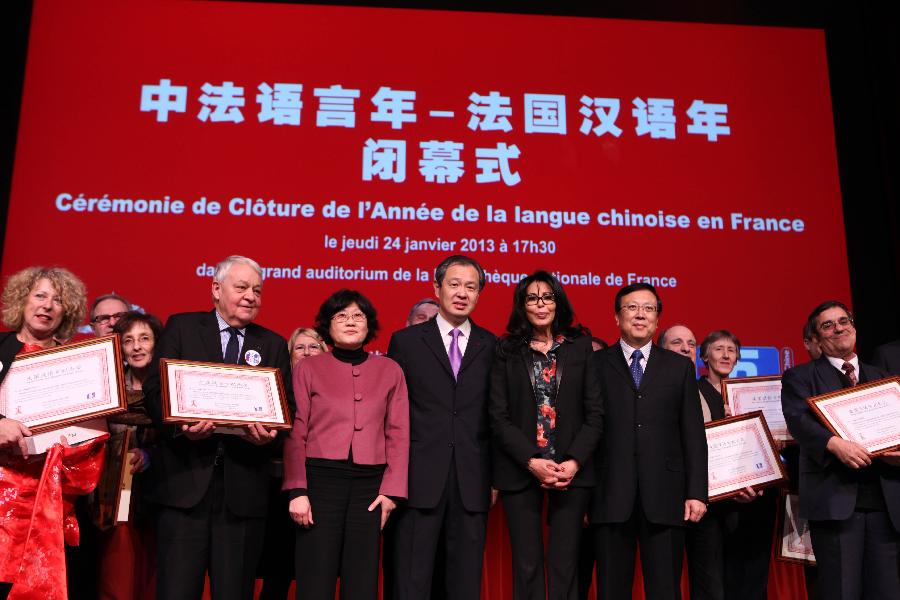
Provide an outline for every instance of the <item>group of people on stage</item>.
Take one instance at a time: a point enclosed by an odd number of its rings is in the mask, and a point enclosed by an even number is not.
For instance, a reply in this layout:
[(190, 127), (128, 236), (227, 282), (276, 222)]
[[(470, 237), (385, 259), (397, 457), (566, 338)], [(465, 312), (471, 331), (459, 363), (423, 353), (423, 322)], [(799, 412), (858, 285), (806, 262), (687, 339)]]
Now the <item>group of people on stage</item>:
[[(153, 527), (143, 532), (155, 545), (156, 596), (163, 600), (200, 599), (207, 576), (213, 599), (250, 599), (258, 576), (264, 580), (261, 598), (285, 598), (293, 578), (299, 599), (333, 600), (338, 579), (343, 599), (377, 598), (380, 563), (384, 565), (384, 597), (398, 600), (479, 599), (488, 512), (498, 499), (503, 503), (511, 543), (514, 598), (532, 600), (586, 598), (595, 563), (599, 598), (630, 599), (638, 547), (647, 599), (679, 598), (683, 556), (687, 555), (691, 598), (765, 598), (776, 496), (747, 488), (736, 499), (708, 505), (705, 423), (727, 417), (721, 386), (741, 357), (738, 337), (723, 328), (708, 334), (699, 347), (709, 374), (696, 379), (697, 338), (683, 323), (657, 331), (664, 303), (653, 286), (641, 282), (618, 289), (612, 307), (620, 338), (608, 346), (581, 325), (561, 283), (547, 271), (536, 271), (516, 284), (505, 332), (499, 339), (471, 319), (485, 284), (484, 269), (471, 257), (456, 255), (443, 259), (434, 272), (434, 295), (413, 305), (407, 327), (392, 334), (386, 356), (365, 350), (380, 329), (376, 308), (361, 291), (341, 289), (322, 301), (311, 327), (297, 328), (288, 340), (256, 323), (264, 288), (260, 266), (249, 258), (231, 255), (217, 265), (211, 286), (213, 310), (172, 315), (166, 322), (132, 310), (126, 299), (111, 293), (95, 300), (88, 313), (95, 335), (119, 333), (126, 370), (129, 412), (145, 416), (124, 421), (139, 433), (140, 447), (131, 454), (131, 469), (144, 482), (139, 499), (152, 505)], [(807, 397), (900, 373), (900, 343), (879, 348), (880, 368), (861, 363), (855, 352), (856, 330), (850, 309), (831, 300), (813, 309), (803, 330), (812, 360), (783, 373), (783, 413), (797, 445), (783, 448), (794, 481), (798, 478), (802, 517), (809, 519), (819, 573), (809, 572), (808, 589), (819, 598), (900, 598), (900, 451), (873, 458), (861, 446), (832, 435), (807, 407)], [(255, 423), (238, 435), (222, 434), (210, 420), (176, 426), (163, 421), (159, 360), (164, 358), (271, 367), (280, 369), (294, 426), (287, 436)], [(66, 269), (34, 267), (10, 276), (2, 295), (2, 319), (11, 331), (0, 335), (0, 382), (16, 356), (68, 342), (88, 311), (84, 285)], [(23, 542), (40, 476), (40, 457), (27, 457), (27, 426), (0, 414), (0, 583), (0, 597), (15, 596)], [(91, 563), (73, 554), (66, 559), (70, 572)], [(70, 586), (70, 598), (90, 597), (85, 586)]]

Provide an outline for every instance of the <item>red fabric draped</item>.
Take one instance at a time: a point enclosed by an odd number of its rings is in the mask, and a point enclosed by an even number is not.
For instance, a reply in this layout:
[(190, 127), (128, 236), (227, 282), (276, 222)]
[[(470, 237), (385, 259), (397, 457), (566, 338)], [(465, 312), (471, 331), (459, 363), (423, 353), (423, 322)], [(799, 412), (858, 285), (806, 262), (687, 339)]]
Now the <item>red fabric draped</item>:
[(67, 596), (64, 543), (78, 546), (79, 533), (73, 502), (74, 496), (90, 493), (97, 484), (104, 461), (107, 435), (76, 447), (52, 446), (43, 461), (12, 456), (6, 457), (0, 462), (0, 580), (14, 583), (8, 600), (65, 600)]

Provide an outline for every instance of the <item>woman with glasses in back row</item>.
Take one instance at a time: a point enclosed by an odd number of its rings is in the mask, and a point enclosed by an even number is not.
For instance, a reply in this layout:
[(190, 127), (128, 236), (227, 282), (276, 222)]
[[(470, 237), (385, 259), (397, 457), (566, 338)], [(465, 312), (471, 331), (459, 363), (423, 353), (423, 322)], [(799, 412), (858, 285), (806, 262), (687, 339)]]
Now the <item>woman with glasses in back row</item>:
[(409, 411), (406, 384), (401, 368), (389, 358), (367, 353), (363, 347), (378, 333), (377, 313), (367, 298), (353, 290), (338, 290), (321, 305), (316, 320), (316, 330), (333, 350), (299, 362), (292, 373), (297, 405), (294, 427), (284, 447), (284, 488), (290, 495), (289, 514), (296, 523), (296, 557), (297, 599), (333, 600), (337, 578), (341, 576), (341, 597), (363, 600), (377, 598), (380, 532), (398, 500), (406, 497), (409, 441)]
[[(546, 271), (538, 271), (520, 281), (515, 290), (506, 334), (498, 344), (492, 369), (489, 411), (493, 432), (493, 486), (500, 491), (507, 518), (512, 549), (514, 596), (515, 600), (573, 599), (577, 597), (576, 575), (579, 541), (592, 487), (597, 483), (591, 458), (601, 435), (603, 411), (598, 381), (591, 361), (592, 347), (590, 333), (574, 321), (574, 313), (558, 280)], [(541, 516), (545, 495), (549, 500), (546, 585)]]

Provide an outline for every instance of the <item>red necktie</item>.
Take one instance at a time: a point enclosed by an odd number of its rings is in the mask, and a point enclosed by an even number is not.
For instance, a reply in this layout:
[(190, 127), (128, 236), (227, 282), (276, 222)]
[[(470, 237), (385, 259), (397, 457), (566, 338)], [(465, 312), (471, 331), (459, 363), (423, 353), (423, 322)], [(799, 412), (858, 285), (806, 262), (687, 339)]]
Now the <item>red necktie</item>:
[(858, 379), (855, 372), (855, 368), (852, 363), (845, 361), (842, 366), (842, 368), (851, 382), (853, 386), (857, 385)]

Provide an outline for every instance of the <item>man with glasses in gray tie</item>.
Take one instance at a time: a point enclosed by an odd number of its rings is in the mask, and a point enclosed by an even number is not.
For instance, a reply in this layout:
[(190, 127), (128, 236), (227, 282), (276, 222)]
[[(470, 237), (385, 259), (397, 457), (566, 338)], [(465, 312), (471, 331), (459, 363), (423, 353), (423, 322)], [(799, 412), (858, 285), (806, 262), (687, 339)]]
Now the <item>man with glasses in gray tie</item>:
[(589, 514), (596, 548), (600, 599), (627, 600), (631, 598), (636, 545), (639, 541), (646, 599), (651, 600), (679, 598), (685, 536), (685, 522), (698, 522), (705, 513), (707, 496), (707, 447), (694, 366), (690, 358), (652, 344), (662, 304), (653, 285), (638, 283), (621, 288), (615, 296), (615, 321), (620, 330), (620, 341), (594, 354), (606, 410), (604, 436), (599, 444), (597, 457), (598, 479)]
[(817, 563), (819, 596), (825, 599), (900, 598), (900, 451), (873, 458), (861, 445), (832, 434), (813, 413), (807, 402), (809, 397), (841, 390), (887, 376), (879, 369), (861, 362), (855, 352), (856, 330), (852, 314), (844, 302), (828, 301), (816, 307), (808, 318), (808, 328), (823, 354), (817, 359), (787, 370), (782, 377), (782, 408), (790, 432), (800, 447), (799, 472), (800, 517), (808, 520)]
[(431, 593), (431, 582), (438, 542), (443, 527), (446, 553), (446, 597), (451, 600), (471, 600), (480, 596), (482, 561), (488, 511), (491, 507), (489, 432), (487, 413), (490, 369), (496, 336), (474, 324), (469, 317), (476, 305), (485, 282), (484, 271), (477, 262), (467, 256), (455, 255), (444, 260), (435, 271), (434, 288), (439, 307), (437, 316), (423, 323), (394, 332), (387, 355), (401, 365), (407, 381), (411, 416), (408, 500), (396, 523), (395, 542), (395, 600), (429, 600)]
[(200, 600), (207, 571), (213, 600), (251, 600), (256, 570), (261, 552), (268, 501), (268, 462), (282, 450), (275, 432), (254, 422), (240, 435), (218, 434), (212, 422), (204, 421), (176, 428), (162, 425), (161, 398), (158, 359), (168, 358), (277, 368), (281, 371), (290, 412), (295, 410), (291, 380), (291, 370), (286, 341), (279, 335), (254, 323), (262, 301), (262, 272), (257, 262), (242, 256), (229, 256), (217, 265), (211, 287), (214, 310), (171, 315), (159, 342), (151, 375), (143, 386), (152, 418), (164, 433), (150, 471), (154, 476), (153, 498), (158, 504), (158, 560), (157, 597), (161, 600)]

